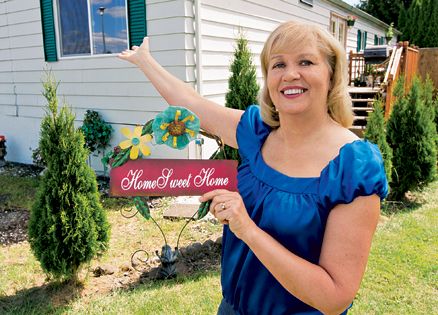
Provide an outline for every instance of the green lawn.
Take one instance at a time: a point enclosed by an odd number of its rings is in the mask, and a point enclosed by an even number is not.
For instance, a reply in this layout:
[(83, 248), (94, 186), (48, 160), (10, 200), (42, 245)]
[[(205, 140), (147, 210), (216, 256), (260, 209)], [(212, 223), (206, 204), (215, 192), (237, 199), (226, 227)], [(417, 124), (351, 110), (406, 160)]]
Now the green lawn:
[[(221, 299), (219, 272), (216, 268), (165, 282), (132, 283), (129, 287), (108, 292), (96, 292), (92, 290), (95, 278), (88, 276), (81, 289), (65, 285), (47, 284), (38, 263), (32, 255), (28, 243), (24, 243), (10, 246), (0, 246), (0, 314), (181, 314), (216, 314), (217, 306)], [(438, 182), (435, 182), (416, 197), (422, 202), (420, 206), (393, 214), (383, 215), (374, 240), (366, 274), (350, 314), (438, 314), (437, 274), (438, 222)], [(149, 235), (148, 225), (141, 221), (131, 221), (126, 225), (131, 231), (116, 230), (124, 224), (117, 212), (109, 211), (109, 218), (113, 228), (111, 250), (102, 260), (108, 263), (119, 260), (127, 260), (125, 250), (136, 244), (129, 244), (123, 237), (131, 238), (132, 229), (143, 229), (141, 235)], [(0, 174), (0, 195), (8, 195), (8, 204), (20, 208), (28, 208), (37, 184), (36, 179), (6, 177)], [(194, 234), (196, 229), (217, 234), (207, 226), (201, 228), (193, 226), (193, 230), (188, 229), (187, 243), (200, 238), (200, 234)], [(114, 206), (114, 201), (106, 201), (103, 205)], [(171, 234), (171, 225), (165, 227)], [(133, 243), (143, 241), (134, 239)]]

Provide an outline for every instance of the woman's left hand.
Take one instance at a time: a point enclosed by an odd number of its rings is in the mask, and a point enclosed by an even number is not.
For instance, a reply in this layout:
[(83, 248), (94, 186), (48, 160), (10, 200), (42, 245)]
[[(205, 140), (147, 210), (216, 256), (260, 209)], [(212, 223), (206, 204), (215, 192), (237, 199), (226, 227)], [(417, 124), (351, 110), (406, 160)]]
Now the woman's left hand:
[(230, 229), (238, 238), (243, 240), (246, 235), (256, 226), (248, 214), (242, 199), (239, 193), (221, 189), (208, 192), (199, 198), (201, 202), (211, 200), (210, 211), (222, 224), (228, 224)]

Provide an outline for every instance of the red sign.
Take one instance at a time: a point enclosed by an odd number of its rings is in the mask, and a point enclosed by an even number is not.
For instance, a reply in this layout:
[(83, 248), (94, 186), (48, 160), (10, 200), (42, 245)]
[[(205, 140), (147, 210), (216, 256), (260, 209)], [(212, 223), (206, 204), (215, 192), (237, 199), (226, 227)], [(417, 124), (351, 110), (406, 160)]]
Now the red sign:
[(231, 160), (188, 160), (166, 159), (142, 159), (138, 160), (130, 160), (121, 166), (111, 169), (110, 176), (110, 194), (113, 196), (178, 196), (201, 195), (209, 191), (216, 189), (226, 189), (232, 191), (237, 191), (237, 161)]

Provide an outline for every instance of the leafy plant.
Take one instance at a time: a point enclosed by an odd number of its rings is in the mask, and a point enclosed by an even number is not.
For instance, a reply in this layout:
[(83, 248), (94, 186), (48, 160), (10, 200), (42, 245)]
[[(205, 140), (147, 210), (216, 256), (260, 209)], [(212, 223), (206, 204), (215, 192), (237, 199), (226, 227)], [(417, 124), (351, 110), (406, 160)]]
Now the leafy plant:
[(86, 145), (91, 153), (97, 150), (104, 149), (109, 145), (113, 130), (112, 126), (104, 121), (100, 116), (99, 113), (93, 110), (87, 110), (84, 119), (83, 124), (80, 128), (84, 135)]
[(46, 162), (46, 171), (42, 177), (38, 194), (31, 210), (29, 225), (29, 241), (32, 251), (46, 273), (56, 279), (76, 280), (79, 269), (84, 263), (88, 262), (95, 256), (107, 249), (109, 237), (109, 225), (99, 199), (96, 177), (93, 171), (86, 163), (88, 152), (84, 145), (84, 138), (82, 132), (74, 128), (74, 116), (70, 109), (65, 105), (58, 110), (57, 88), (58, 84), (49, 72), (46, 79), (43, 83), (44, 89), (43, 94), (48, 103), (46, 116), (42, 119), (39, 147), (42, 159)]

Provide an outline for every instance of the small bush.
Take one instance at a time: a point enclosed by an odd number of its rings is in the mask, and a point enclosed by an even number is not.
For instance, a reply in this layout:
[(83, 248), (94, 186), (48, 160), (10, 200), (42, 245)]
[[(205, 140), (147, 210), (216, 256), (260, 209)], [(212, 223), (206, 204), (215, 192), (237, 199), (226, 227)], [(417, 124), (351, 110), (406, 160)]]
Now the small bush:
[(84, 119), (83, 124), (80, 128), (84, 135), (86, 145), (91, 152), (102, 149), (105, 149), (109, 144), (113, 130), (112, 126), (104, 121), (100, 116), (98, 112), (91, 110), (87, 110)]

